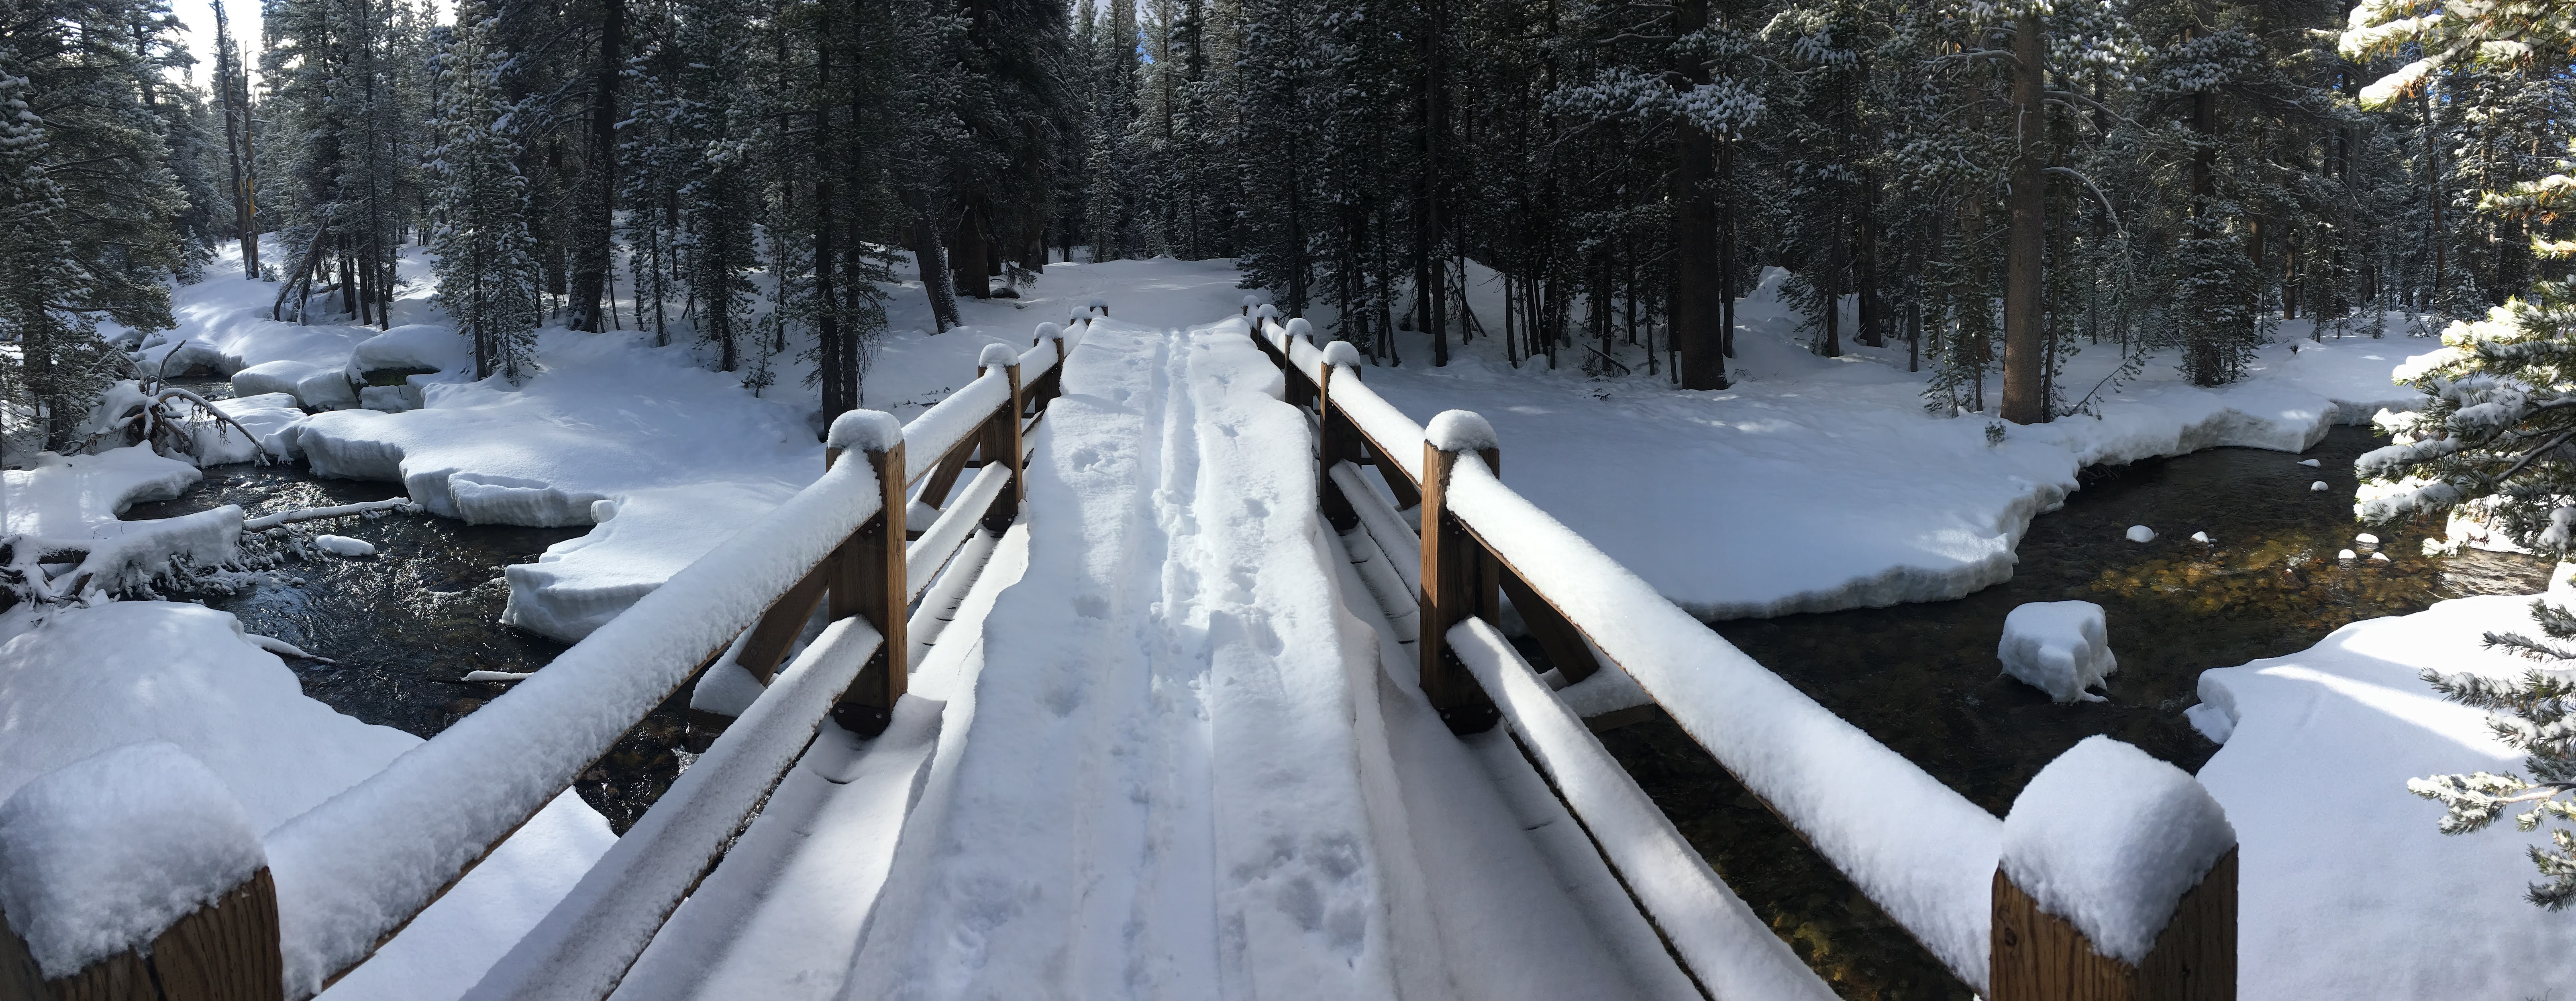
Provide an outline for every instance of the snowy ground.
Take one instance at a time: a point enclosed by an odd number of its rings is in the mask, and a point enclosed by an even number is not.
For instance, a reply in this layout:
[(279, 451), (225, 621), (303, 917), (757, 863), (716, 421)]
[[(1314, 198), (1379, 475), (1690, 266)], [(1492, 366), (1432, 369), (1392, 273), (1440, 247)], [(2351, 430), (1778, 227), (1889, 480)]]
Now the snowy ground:
[[(254, 830), (266, 832), (371, 775), (422, 740), (390, 728), (361, 723), (303, 695), (294, 674), (276, 656), (245, 636), (233, 616), (194, 605), (137, 601), (55, 611), (43, 625), (30, 629), (26, 605), (0, 614), (0, 659), (0, 802), (37, 776), (112, 748), (154, 740), (169, 741), (217, 775), (248, 814)], [(441, 1001), (459, 996), (562, 896), (613, 840), (604, 819), (569, 792), (561, 795), (392, 941), (322, 996), (326, 999)]]
[(2576, 914), (2545, 912), (2523, 901), (2522, 886), (2538, 877), (2523, 850), (2541, 836), (2515, 833), (2508, 822), (2476, 834), (2446, 837), (2434, 829), (2443, 809), (2405, 792), (2408, 778), (2477, 771), (2523, 772), (2521, 757), (2494, 740), (2480, 712), (2445, 702), (2416, 676), (2421, 669), (2518, 677), (2531, 663), (2481, 646), (2487, 630), (2532, 632), (2528, 598), (2494, 596), (2446, 601), (2415, 615), (2369, 620), (2345, 627), (2305, 652), (2203, 673), (2194, 721), (2226, 744), (2198, 775), (2225, 808), (2242, 845), (2240, 995), (2248, 999), (2343, 998), (2563, 998), (2576, 995), (2576, 967), (2554, 959), (2576, 953)]
[[(2237, 444), (2299, 452), (2321, 439), (2332, 424), (2366, 421), (2381, 406), (2408, 406), (2414, 391), (2389, 383), (2392, 368), (2433, 341), (2348, 339), (2267, 347), (2245, 380), (2214, 391), (2191, 386), (2162, 358), (2090, 415), (2009, 430), (2001, 446), (1987, 446), (1988, 416), (1932, 417), (1922, 407), (1926, 373), (1908, 373), (1901, 342), (1828, 360), (1809, 351), (1797, 317), (1770, 298), (1782, 271), (1739, 305), (1738, 358), (1730, 361), (1731, 390), (1687, 393), (1643, 372), (1642, 349), (1626, 349), (1636, 376), (1590, 379), (1578, 369), (1580, 348), (1563, 351), (1557, 372), (1511, 369), (1494, 338), (1453, 346), (1450, 366), (1431, 368), (1427, 336), (1402, 334), (1403, 367), (1370, 367), (1363, 378), (1417, 422), (1451, 407), (1481, 412), (1500, 433), (1505, 481), (1697, 615), (1712, 618), (1758, 617), (1959, 597), (2011, 577), (2016, 545), (2034, 515), (2058, 506), (2083, 467)], [(2082, 393), (2116, 365), (2116, 350), (2105, 346), (2073, 361), (2061, 381)], [(1500, 304), (1480, 293), (1477, 310), (1487, 325), (1498, 325)]]
[[(200, 365), (231, 376), (239, 393), (293, 392), (307, 408), (331, 410), (275, 432), (282, 450), (303, 454), (321, 475), (397, 481), (430, 512), (482, 523), (599, 526), (550, 550), (538, 563), (508, 569), (512, 600), (506, 621), (558, 639), (577, 640), (722, 540), (733, 527), (768, 510), (821, 473), (822, 459), (805, 364), (790, 353), (776, 356), (777, 383), (758, 396), (743, 388), (743, 374), (710, 371), (693, 343), (657, 348), (638, 330), (590, 334), (549, 327), (540, 333), (538, 374), (521, 386), (471, 379), (466, 348), (430, 300), (428, 261), (414, 247), (401, 266), (412, 285), (393, 308), (394, 330), (268, 320), (277, 285), (240, 279), (230, 251), (208, 267), (209, 280), (176, 290), (177, 328), (145, 339), (144, 362), (178, 372)], [(965, 326), (932, 337), (926, 298), (915, 279), (888, 286), (890, 333), (876, 348), (862, 383), (863, 404), (907, 418), (974, 378), (977, 353), (988, 342), (1028, 346), (1036, 323), (1066, 319), (1095, 297), (1111, 301), (1113, 314), (1171, 326), (1237, 311), (1243, 294), (1228, 263), (1165, 260), (1054, 265), (1015, 299), (961, 300)], [(354, 408), (360, 394), (391, 406), (393, 386), (351, 390), (352, 373), (439, 368), (404, 380), (417, 408), (393, 414)], [(631, 327), (633, 302), (619, 305)]]

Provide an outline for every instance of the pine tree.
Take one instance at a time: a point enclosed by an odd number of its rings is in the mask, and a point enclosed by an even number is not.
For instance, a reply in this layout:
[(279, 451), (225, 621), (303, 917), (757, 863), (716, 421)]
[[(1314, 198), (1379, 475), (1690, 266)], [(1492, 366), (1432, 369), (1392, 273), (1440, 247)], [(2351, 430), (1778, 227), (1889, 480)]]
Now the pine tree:
[(515, 385), (534, 373), (535, 332), (540, 320), (539, 275), (528, 230), (528, 184), (516, 165), (521, 154), (515, 111), (500, 98), (501, 55), (491, 49), (489, 22), (455, 28), (438, 54), (439, 98), (436, 122), (439, 145), (430, 152), (436, 225), (429, 244), (438, 259), (439, 301), (473, 343), (477, 378), (499, 375)]

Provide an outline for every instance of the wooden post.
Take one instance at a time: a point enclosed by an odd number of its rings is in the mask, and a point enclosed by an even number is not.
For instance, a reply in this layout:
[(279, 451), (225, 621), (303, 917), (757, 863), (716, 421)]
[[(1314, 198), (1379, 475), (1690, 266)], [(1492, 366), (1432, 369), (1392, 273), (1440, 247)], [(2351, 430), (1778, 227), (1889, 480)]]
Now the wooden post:
[[(882, 508), (827, 558), (830, 619), (856, 615), (866, 618), (884, 638), (877, 651), (830, 712), (835, 722), (861, 737), (874, 738), (889, 725), (891, 709), (906, 690), (908, 677), (906, 626), (910, 594), (906, 576), (906, 513), (904, 444), (896, 440), (885, 452), (862, 452), (876, 475)], [(827, 467), (841, 458), (838, 450), (827, 450)]]
[[(1023, 390), (1020, 364), (1015, 360), (1005, 367), (1009, 388), (1009, 401), (987, 425), (983, 433), (982, 448), (986, 463), (1002, 462), (1009, 473), (1009, 482), (982, 519), (983, 527), (997, 533), (1006, 531), (1017, 517), (1024, 494), (1024, 468), (1023, 425), (1020, 418), (1023, 405)], [(979, 367), (979, 378), (991, 369)]]
[(67, 977), (45, 980), (23, 940), (0, 919), (0, 999), (37, 1001), (283, 1001), (283, 967), (275, 889), (269, 868), (262, 867), (243, 883), (174, 923), (146, 946), (117, 953)]
[[(1488, 730), (1499, 718), (1499, 712), (1445, 643), (1447, 629), (1471, 616), (1499, 622), (1499, 570), (1492, 558), (1447, 508), (1446, 497), (1451, 473), (1461, 453), (1445, 452), (1426, 440), (1420, 506), (1421, 553), (1419, 654), (1421, 686), (1425, 695), (1452, 731), (1463, 735)], [(1480, 451), (1489, 466), (1499, 467), (1499, 449)]]
[[(1358, 458), (1354, 432), (1347, 417), (1338, 415), (1332, 404), (1331, 389), (1338, 367), (1328, 362), (1322, 368), (1322, 381), (1317, 389), (1319, 418), (1319, 478), (1321, 511), (1336, 532), (1347, 532), (1358, 523), (1358, 517), (1351, 503), (1331, 477), (1330, 472), (1338, 462)], [(1292, 370), (1287, 379), (1292, 387), (1299, 381)], [(1355, 368), (1348, 377), (1356, 381), (1360, 376)]]
[(2237, 993), (2238, 850), (2231, 847), (2183, 897), (2146, 958), (2135, 966), (2101, 955), (2079, 930), (2062, 917), (2046, 913), (1999, 868), (1992, 881), (1991, 1001), (2233, 1001)]

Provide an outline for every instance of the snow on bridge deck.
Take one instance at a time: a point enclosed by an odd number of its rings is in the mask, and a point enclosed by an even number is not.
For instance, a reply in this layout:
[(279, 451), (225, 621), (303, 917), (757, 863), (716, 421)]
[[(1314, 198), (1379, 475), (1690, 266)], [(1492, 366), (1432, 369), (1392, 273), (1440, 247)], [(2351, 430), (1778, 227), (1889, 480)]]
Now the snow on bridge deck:
[(1281, 378), (1234, 319), (1181, 332), (1102, 322), (1087, 335), (1035, 440), (1026, 511), (964, 603), (947, 642), (916, 668), (909, 714), (870, 746), (829, 728), (725, 863), (678, 913), (620, 989), (618, 997), (1612, 998), (1697, 996), (1569, 817), (1502, 732), (1454, 738), (1423, 701), (1404, 650), (1318, 515), (1309, 423), (1279, 398)]

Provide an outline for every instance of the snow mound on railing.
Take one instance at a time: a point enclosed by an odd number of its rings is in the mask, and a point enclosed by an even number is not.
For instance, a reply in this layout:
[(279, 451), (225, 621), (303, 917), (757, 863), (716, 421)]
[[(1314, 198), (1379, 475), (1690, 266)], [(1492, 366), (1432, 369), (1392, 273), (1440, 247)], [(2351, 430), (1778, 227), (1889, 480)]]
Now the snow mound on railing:
[(47, 978), (66, 978), (92, 963), (152, 939), (175, 922), (244, 882), (266, 862), (248, 815), (213, 772), (168, 741), (151, 741), (112, 748), (47, 773), (24, 784), (0, 806), (0, 906)]
[(2238, 840), (2223, 809), (2189, 773), (2118, 740), (2098, 735), (2083, 740), (2043, 768), (2018, 795), (2003, 826), (2001, 867), (2043, 912), (2065, 918), (2103, 954), (2135, 966), (2146, 958), (2182, 898)]

